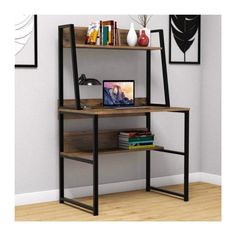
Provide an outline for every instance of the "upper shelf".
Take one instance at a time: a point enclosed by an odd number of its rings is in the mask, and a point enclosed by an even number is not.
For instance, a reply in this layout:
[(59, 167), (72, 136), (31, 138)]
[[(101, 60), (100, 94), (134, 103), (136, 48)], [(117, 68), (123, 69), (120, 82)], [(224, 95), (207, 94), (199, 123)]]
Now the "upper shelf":
[[(76, 48), (93, 49), (97, 49), (124, 50), (139, 50), (143, 51), (152, 50), (161, 50), (161, 48), (156, 46), (147, 47), (137, 46), (132, 47), (127, 45), (126, 39), (126, 35), (123, 35), (122, 33), (122, 37), (120, 39), (120, 44), (119, 46), (101, 45), (94, 45), (84, 44), (87, 32), (87, 27), (75, 27), (75, 38)], [(70, 42), (70, 38), (69, 29), (67, 28), (65, 28), (63, 32), (63, 47), (65, 48), (69, 48), (71, 47)]]
[[(134, 46), (134, 47), (122, 45), (123, 46), (112, 46), (106, 45), (108, 46), (96, 45), (80, 44), (76, 44), (76, 48), (93, 49), (102, 49), (119, 50), (140, 50), (144, 51), (149, 50), (161, 50), (161, 48), (159, 47), (148, 47)], [(68, 43), (64, 43), (64, 48), (70, 48), (70, 44)]]

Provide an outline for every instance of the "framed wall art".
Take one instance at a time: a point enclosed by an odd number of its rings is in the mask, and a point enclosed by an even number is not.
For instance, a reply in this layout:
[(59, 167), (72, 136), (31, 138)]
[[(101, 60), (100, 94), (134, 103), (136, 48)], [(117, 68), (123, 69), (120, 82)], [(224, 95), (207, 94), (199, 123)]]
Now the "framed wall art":
[(38, 66), (37, 37), (37, 15), (25, 15), (27, 14), (23, 15), (16, 16), (15, 23), (15, 67), (31, 68), (35, 68)]
[(174, 64), (200, 64), (200, 59), (201, 27), (201, 15), (170, 15), (169, 18), (169, 63)]

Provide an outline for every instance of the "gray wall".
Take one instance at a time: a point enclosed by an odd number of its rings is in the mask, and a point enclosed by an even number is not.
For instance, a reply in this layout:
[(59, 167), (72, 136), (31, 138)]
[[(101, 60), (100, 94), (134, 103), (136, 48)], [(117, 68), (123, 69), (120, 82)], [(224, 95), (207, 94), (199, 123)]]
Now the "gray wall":
[(221, 16), (203, 16), (203, 22), (202, 26), (203, 32), (206, 32), (202, 36), (203, 45), (202, 46), (202, 68), (201, 101), (201, 166), (201, 170), (204, 172), (221, 175)]
[[(94, 19), (117, 19), (120, 28), (128, 28), (131, 20), (128, 16), (38, 16), (38, 33), (39, 65), (38, 69), (17, 69), (15, 75), (16, 111), (16, 154), (15, 169), (16, 193), (20, 193), (49, 190), (58, 188), (58, 133), (57, 110), (58, 87), (57, 80), (57, 26), (61, 24), (74, 23), (75, 25), (86, 26)], [(209, 99), (219, 107), (219, 93), (214, 94), (218, 100), (211, 99), (208, 89), (203, 89), (203, 79), (213, 75), (204, 73), (204, 69), (211, 63), (211, 58), (207, 57), (202, 65), (168, 65), (170, 97), (172, 106), (185, 106), (191, 108), (190, 125), (190, 172), (206, 171), (209, 173), (220, 174), (219, 168), (211, 169), (210, 162), (215, 161), (220, 168), (220, 153), (214, 161), (207, 153), (212, 153), (213, 146), (201, 148), (203, 144), (202, 133), (207, 132), (207, 138), (206, 142), (215, 140), (215, 133), (212, 133), (212, 129), (208, 129), (208, 115), (202, 113), (207, 111), (201, 105)], [(85, 73), (89, 76), (104, 79), (135, 79), (137, 96), (143, 96), (145, 92), (145, 66), (145, 58), (143, 52), (133, 52), (80, 50), (78, 56), (79, 73)], [(110, 155), (101, 156), (99, 161), (100, 167), (99, 177), (100, 183), (108, 183), (145, 178), (145, 162), (144, 153), (137, 154), (115, 155)], [(179, 150), (183, 150), (183, 116), (176, 114), (153, 114), (152, 130), (156, 133), (157, 143), (166, 147)], [(159, 153), (152, 153), (152, 177), (166, 176), (183, 173), (182, 158)], [(92, 169), (86, 165), (66, 160), (66, 187), (91, 185), (92, 181), (91, 177)], [(99, 124), (100, 128), (129, 127), (142, 127), (146, 124), (144, 118), (117, 118), (113, 119), (100, 119)], [(160, 60), (158, 52), (154, 52), (152, 56), (153, 63), (152, 76), (156, 79), (152, 81), (153, 89), (153, 100), (163, 101)], [(220, 23), (219, 17), (205, 16), (201, 24), (214, 24), (217, 29), (207, 32), (203, 26), (202, 35), (202, 44), (210, 45), (215, 37), (220, 37), (217, 27)], [(149, 28), (163, 28), (166, 46), (166, 52), (168, 56), (168, 16), (153, 16)], [(73, 93), (71, 77), (71, 65), (69, 61), (69, 52), (65, 49), (65, 77), (66, 81), (65, 94), (66, 98), (73, 98)], [(91, 129), (91, 120), (80, 120), (66, 123), (66, 130), (84, 129)], [(82, 97), (101, 97), (101, 87), (89, 87), (82, 90)], [(219, 113), (217, 117), (212, 117), (210, 122), (219, 126)], [(220, 86), (220, 81), (211, 77), (211, 82), (215, 87)], [(201, 128), (201, 122), (204, 123), (204, 129)], [(209, 50), (203, 46), (201, 50)], [(220, 67), (220, 61), (215, 66)], [(201, 161), (204, 155), (205, 162)], [(218, 47), (221, 42), (217, 41)]]

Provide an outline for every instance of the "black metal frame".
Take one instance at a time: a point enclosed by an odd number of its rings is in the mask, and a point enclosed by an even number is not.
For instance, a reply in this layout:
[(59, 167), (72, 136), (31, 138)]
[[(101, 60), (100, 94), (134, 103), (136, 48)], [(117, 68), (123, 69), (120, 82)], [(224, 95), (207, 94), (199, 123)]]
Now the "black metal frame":
[(171, 15), (169, 15), (169, 63), (172, 64), (200, 64), (201, 62), (201, 15), (199, 20), (198, 37), (198, 56), (197, 61), (185, 61), (187, 62), (181, 61), (172, 61), (171, 54), (172, 50), (171, 43)]
[(157, 106), (161, 106), (170, 107), (169, 89), (168, 84), (168, 78), (166, 62), (165, 44), (164, 41), (164, 33), (162, 29), (158, 29), (154, 30), (151, 30), (151, 34), (155, 33), (159, 33), (159, 37), (161, 50), (160, 49), (161, 54), (162, 72), (163, 81), (165, 100), (165, 104), (162, 104), (152, 103), (150, 97), (151, 99), (151, 51), (149, 50), (147, 50), (146, 61), (146, 69), (147, 89), (147, 103), (148, 105)]
[[(98, 206), (99, 208), (98, 198), (99, 194), (98, 193), (98, 116), (96, 115), (92, 116), (93, 122), (93, 158), (92, 160), (79, 157), (74, 158), (61, 154), (64, 150), (64, 119), (63, 114), (60, 114), (59, 117), (59, 202), (62, 203), (68, 203), (89, 211), (89, 212), (93, 213), (94, 217), (98, 215)], [(80, 202), (76, 200), (68, 198), (64, 196), (64, 159), (67, 159), (84, 163), (93, 165), (93, 206), (88, 205)]]
[[(157, 30), (151, 30), (151, 34), (155, 33), (159, 33), (159, 37), (161, 50), (160, 49), (161, 55), (162, 70), (163, 82), (164, 90), (165, 102), (164, 104), (152, 103), (150, 97), (151, 99), (151, 50), (146, 50), (146, 79), (147, 77), (146, 92), (147, 96), (146, 100), (146, 104), (148, 105), (155, 106), (162, 106), (169, 107), (170, 105), (169, 91), (168, 82), (167, 68), (166, 63), (166, 55), (165, 50), (164, 35), (163, 30), (159, 29), (155, 29)], [(80, 92), (78, 78), (77, 56), (76, 55), (75, 33), (73, 24), (68, 24), (70, 25), (65, 25), (59, 26), (59, 38), (60, 36), (59, 43), (59, 59), (59, 71), (63, 64), (63, 32), (64, 28), (69, 28), (70, 36), (71, 53), (72, 59), (73, 80), (74, 84), (74, 89), (76, 105), (76, 109), (80, 110), (83, 109), (81, 105), (80, 98)], [(61, 76), (63, 77), (63, 72)]]
[[(94, 136), (93, 145), (93, 160), (86, 159), (81, 157), (77, 158), (70, 157), (61, 154), (64, 150), (64, 114), (60, 113), (59, 116), (59, 203), (68, 203), (89, 211), (89, 212), (93, 213), (94, 216), (98, 215), (98, 154), (98, 115), (92, 116), (93, 122), (93, 138)], [(88, 205), (80, 202), (76, 200), (68, 198), (64, 196), (64, 159), (67, 159), (93, 165), (93, 206)], [(78, 74), (77, 61), (75, 41), (74, 24), (70, 24), (68, 25), (62, 25), (58, 27), (58, 38), (59, 36), (58, 47), (59, 51), (58, 58), (58, 62), (59, 66), (58, 70), (59, 76), (59, 106), (63, 106), (64, 94), (63, 71), (64, 73), (63, 66), (63, 30), (68, 27), (70, 35), (71, 50), (72, 66), (73, 73), (74, 89), (76, 101), (76, 108), (81, 110), (79, 86), (78, 81)]]
[[(150, 151), (146, 151), (146, 191), (150, 191), (152, 190), (164, 193), (175, 196), (182, 197), (183, 197), (184, 201), (188, 201), (189, 199), (189, 111), (180, 111), (177, 113), (184, 113), (184, 152), (163, 149), (161, 150), (152, 150), (155, 151), (164, 152), (166, 153), (185, 156), (184, 157), (184, 192), (180, 193), (163, 189), (158, 187), (151, 186), (151, 158)], [(150, 115), (146, 115), (147, 119), (147, 129), (150, 130), (150, 122), (151, 118), (150, 113), (146, 113)]]
[(80, 98), (79, 81), (78, 74), (77, 57), (76, 52), (75, 33), (74, 26), (73, 24), (70, 24), (66, 25), (62, 25), (58, 27), (59, 37), (59, 56), (58, 54), (59, 60), (59, 100), (61, 105), (61, 103), (63, 104), (63, 95), (63, 91), (60, 90), (63, 89), (63, 42), (63, 32), (65, 28), (68, 28), (69, 29), (70, 37), (71, 53), (72, 65), (73, 77), (74, 89), (76, 105), (76, 109), (80, 110), (84, 108), (81, 107)]
[[(91, 115), (93, 122), (93, 160), (87, 159), (81, 157), (77, 158), (70, 157), (61, 154), (64, 150), (64, 114), (60, 112), (59, 117), (59, 196), (59, 203), (69, 203), (90, 212), (95, 216), (99, 214), (99, 204), (98, 200), (99, 196), (98, 185), (99, 187), (98, 174), (98, 115)], [(88, 205), (68, 198), (64, 196), (64, 159), (67, 159), (81, 162), (93, 165), (93, 206)], [(146, 150), (146, 191), (150, 191), (153, 190), (184, 198), (184, 201), (188, 201), (189, 197), (189, 185), (188, 187), (189, 179), (189, 111), (184, 111), (185, 119), (184, 148), (184, 152), (169, 150), (152, 150), (155, 151), (159, 151), (172, 154), (183, 155), (184, 157), (184, 193), (178, 193), (151, 186), (151, 150)], [(72, 59), (72, 64), (74, 87), (76, 103), (76, 108), (81, 109), (79, 88), (78, 79), (78, 74), (75, 39), (74, 29), (74, 25), (71, 24), (67, 25), (58, 26), (59, 46), (58, 62), (59, 64), (59, 106), (63, 106), (64, 95), (63, 90), (64, 83), (63, 82), (63, 30), (68, 27), (70, 34), (71, 51)], [(166, 67), (166, 63), (164, 39), (163, 30), (152, 30), (151, 33), (159, 33), (161, 50), (162, 68), (165, 99), (165, 104), (155, 104), (151, 103), (151, 51), (147, 49), (146, 52), (146, 101), (147, 105), (169, 107), (170, 105), (167, 70)], [(151, 112), (146, 112), (146, 127), (149, 131), (151, 128)]]
[(38, 66), (38, 47), (37, 32), (38, 31), (37, 26), (37, 15), (34, 15), (34, 63), (32, 64), (15, 64), (15, 68), (37, 68)]

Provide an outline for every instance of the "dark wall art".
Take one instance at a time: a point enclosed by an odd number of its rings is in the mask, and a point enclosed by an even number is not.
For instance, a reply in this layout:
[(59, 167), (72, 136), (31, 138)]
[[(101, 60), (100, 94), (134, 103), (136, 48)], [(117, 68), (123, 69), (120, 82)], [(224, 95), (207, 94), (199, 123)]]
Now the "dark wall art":
[(37, 15), (20, 15), (15, 17), (15, 67), (19, 67), (28, 68), (37, 67), (38, 62), (37, 43)]
[(201, 15), (170, 15), (169, 18), (169, 63), (176, 64), (200, 64), (200, 39), (201, 31), (200, 33), (201, 19)]

